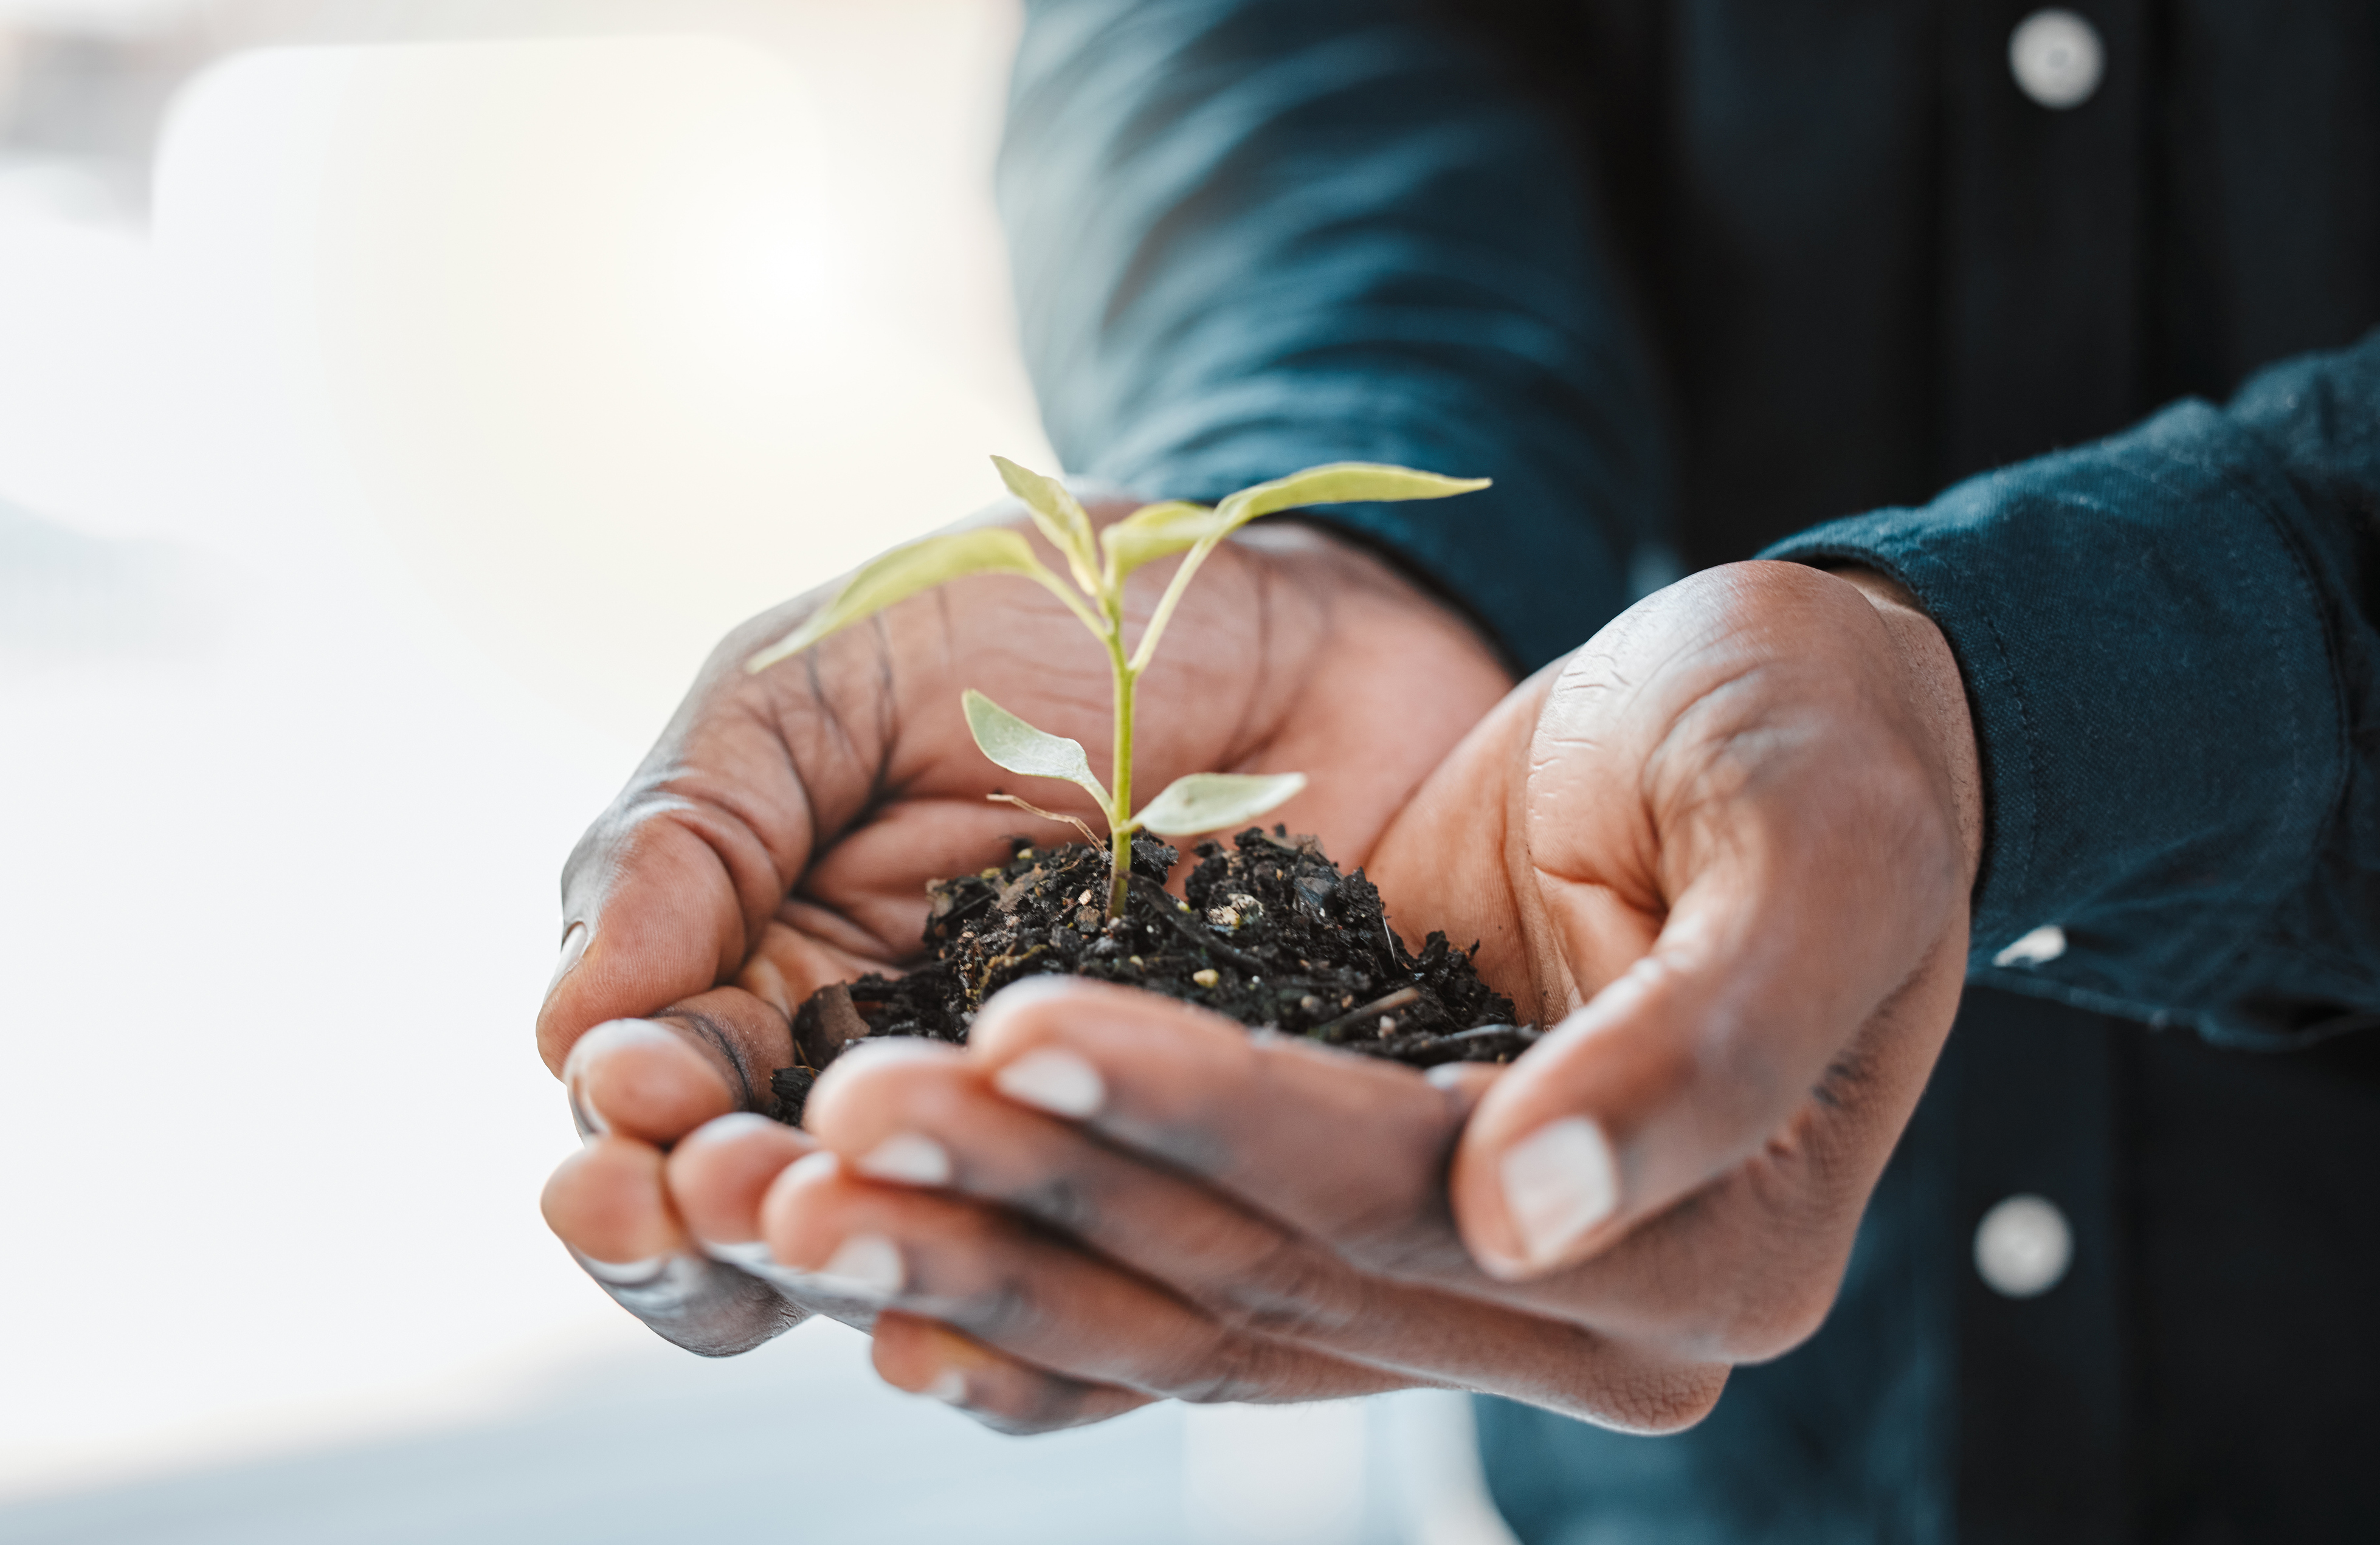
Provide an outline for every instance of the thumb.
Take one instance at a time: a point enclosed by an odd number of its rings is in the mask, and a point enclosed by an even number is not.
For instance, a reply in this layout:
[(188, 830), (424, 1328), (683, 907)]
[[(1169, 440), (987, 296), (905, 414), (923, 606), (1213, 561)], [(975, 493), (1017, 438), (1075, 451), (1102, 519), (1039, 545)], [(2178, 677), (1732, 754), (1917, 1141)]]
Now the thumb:
[[(613, 1020), (644, 1018), (734, 979), (765, 921), (779, 904), (806, 845), (795, 833), (762, 833), (726, 808), (672, 793), (631, 791), (589, 831), (565, 871), (563, 951), (537, 1020), (538, 1048), (550, 1068), (559, 1071), (574, 1043), (591, 1027)], [(805, 808), (797, 792), (787, 803), (797, 813)]]
[(1537, 1276), (1599, 1252), (1640, 1220), (1659, 1212), (1752, 1156), (1791, 1118), (1845, 1042), (1900, 984), (1873, 971), (1808, 970), (1812, 957), (1757, 899), (1713, 896), (1682, 897), (1652, 948), (1560, 1024), (1486, 1093), (1459, 1143), (1451, 1178), (1457, 1221), (1469, 1251), (1485, 1270), (1506, 1280)]
[[(1809, 936), (1769, 905), (1717, 900), (1679, 907), (1654, 948), (1562, 1023), (1485, 1092), (1459, 1143), (1450, 1179), (1456, 1221), (1471, 1255), (1489, 1273), (1511, 1281), (1539, 1276), (1599, 1253), (1632, 1229), (1780, 1142), (1788, 1142), (1797, 1116), (1819, 1100), (1864, 1127), (1883, 1109), (1896, 1133), (1932, 1059), (1879, 1044), (1877, 1036), (1937, 1043), (1955, 1010), (1963, 980), (1967, 922), (1963, 906), (1928, 938), (1886, 961)], [(1894, 1089), (1866, 1089), (1880, 1077)]]

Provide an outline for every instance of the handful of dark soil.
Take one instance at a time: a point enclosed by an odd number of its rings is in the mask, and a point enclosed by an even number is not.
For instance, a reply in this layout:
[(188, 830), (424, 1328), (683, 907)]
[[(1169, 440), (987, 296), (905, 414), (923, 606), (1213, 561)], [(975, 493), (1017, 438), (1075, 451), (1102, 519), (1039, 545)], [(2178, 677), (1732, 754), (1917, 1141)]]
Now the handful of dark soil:
[(1122, 983), (1199, 1005), (1253, 1027), (1302, 1035), (1348, 1050), (1422, 1067), (1460, 1060), (1507, 1062), (1539, 1038), (1538, 1030), (1512, 1025), (1513, 1005), (1481, 982), (1466, 951), (1432, 931), (1416, 956), (1390, 928), (1378, 891), (1360, 871), (1342, 875), (1310, 837), (1292, 839), (1279, 827), (1242, 831), (1230, 849), (1202, 841), (1182, 901), (1163, 888), (1179, 851), (1148, 838), (1135, 839), (1125, 914), (1111, 922), (1103, 916), (1111, 863), (1105, 851), (1078, 843), (1048, 850), (1019, 843), (1006, 864), (933, 885), (925, 943), (933, 959), (899, 979), (874, 974), (820, 989), (801, 1007), (793, 1028), (797, 1064), (771, 1075), (781, 1119), (797, 1124), (815, 1078), (854, 1040), (911, 1034), (963, 1044), (977, 1011), (999, 989), (1027, 975), (1063, 973)]

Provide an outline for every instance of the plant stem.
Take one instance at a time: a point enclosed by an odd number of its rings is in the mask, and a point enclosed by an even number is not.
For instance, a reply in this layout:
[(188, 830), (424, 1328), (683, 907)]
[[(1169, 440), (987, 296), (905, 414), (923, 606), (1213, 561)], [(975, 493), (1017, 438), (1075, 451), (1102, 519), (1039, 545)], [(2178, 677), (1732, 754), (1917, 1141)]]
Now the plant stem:
[(1110, 605), (1110, 629), (1107, 635), (1113, 689), (1113, 733), (1109, 821), (1111, 836), (1111, 875), (1105, 917), (1111, 921), (1123, 915), (1131, 867), (1132, 770), (1134, 721), (1137, 674), (1123, 652), (1120, 597)]

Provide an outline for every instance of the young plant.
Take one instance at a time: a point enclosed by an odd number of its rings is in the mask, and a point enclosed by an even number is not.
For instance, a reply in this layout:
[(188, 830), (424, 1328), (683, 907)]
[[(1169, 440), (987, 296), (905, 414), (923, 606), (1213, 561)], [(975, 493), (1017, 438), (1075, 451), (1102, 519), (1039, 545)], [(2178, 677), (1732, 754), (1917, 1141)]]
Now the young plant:
[[(1064, 559), (1072, 585), (1041, 562), (1021, 533), (985, 527), (930, 537), (887, 552), (860, 569), (832, 600), (786, 637), (746, 661), (747, 670), (758, 672), (910, 596), (969, 573), (1008, 572), (1037, 582), (1065, 604), (1108, 654), (1112, 685), (1112, 791), (1093, 775), (1082, 743), (1038, 730), (971, 688), (962, 695), (967, 723), (978, 747), (997, 766), (1017, 774), (1075, 782), (1093, 798), (1106, 819), (1111, 851), (1107, 917), (1123, 912), (1135, 831), (1181, 837), (1255, 820), (1304, 788), (1304, 774), (1246, 775), (1196, 772), (1175, 780), (1136, 814), (1132, 809), (1132, 773), (1136, 687), (1186, 587), (1212, 550), (1236, 529), (1264, 515), (1316, 504), (1443, 498), (1486, 488), (1487, 479), (1461, 479), (1385, 465), (1344, 463), (1318, 466), (1237, 491), (1212, 507), (1177, 501), (1147, 505), (1095, 535), (1087, 512), (1063, 485), (995, 455), (994, 462), (1009, 489), (1024, 501), (1039, 531)], [(1144, 564), (1178, 553), (1185, 554), (1135, 646), (1127, 649), (1123, 594), (1125, 578)], [(1040, 809), (1013, 795), (992, 795), (1044, 817), (1070, 821), (1095, 848), (1099, 839), (1085, 823)]]

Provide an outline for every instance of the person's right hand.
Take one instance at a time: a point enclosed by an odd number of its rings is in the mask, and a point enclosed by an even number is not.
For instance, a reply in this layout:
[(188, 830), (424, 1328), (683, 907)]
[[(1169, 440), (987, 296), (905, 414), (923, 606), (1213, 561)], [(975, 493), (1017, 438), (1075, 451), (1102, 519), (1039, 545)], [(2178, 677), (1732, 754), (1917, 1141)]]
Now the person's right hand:
[[(791, 1063), (790, 1015), (817, 985), (897, 965), (919, 953), (929, 881), (1002, 861), (1008, 833), (1068, 841), (1070, 831), (984, 798), (1002, 790), (1097, 820), (1085, 795), (1002, 773), (973, 746), (959, 706), (962, 690), (976, 687), (1035, 724), (1099, 750), (1108, 743), (1107, 662), (1076, 622), (1036, 585), (983, 575), (917, 597), (756, 676), (741, 665), (832, 594), (819, 591), (748, 622), (725, 639), (634, 779), (578, 844), (564, 872), (564, 956), (537, 1023), (540, 1053), (563, 1079), (587, 1146), (558, 1168), (544, 1197), (549, 1223), (609, 1292), (673, 1342), (715, 1355), (764, 1341), (832, 1296), (783, 1296), (726, 1264), (748, 1240), (704, 1237), (672, 1209), (663, 1178), (669, 1145), (715, 1116), (770, 1106), (769, 1072)], [(1511, 683), (1495, 657), (1465, 622), (1362, 549), (1307, 525), (1257, 527), (1220, 549), (1187, 594), (1141, 687), (1135, 785), (1155, 791), (1186, 771), (1305, 771), (1313, 783), (1275, 817), (1318, 836), (1353, 868), (1422, 781)], [(1133, 597), (1143, 618), (1173, 566), (1160, 562), (1135, 576)], [(1121, 517), (1130, 502), (1093, 504), (1095, 521)], [(783, 1129), (788, 1153), (807, 1140)]]

